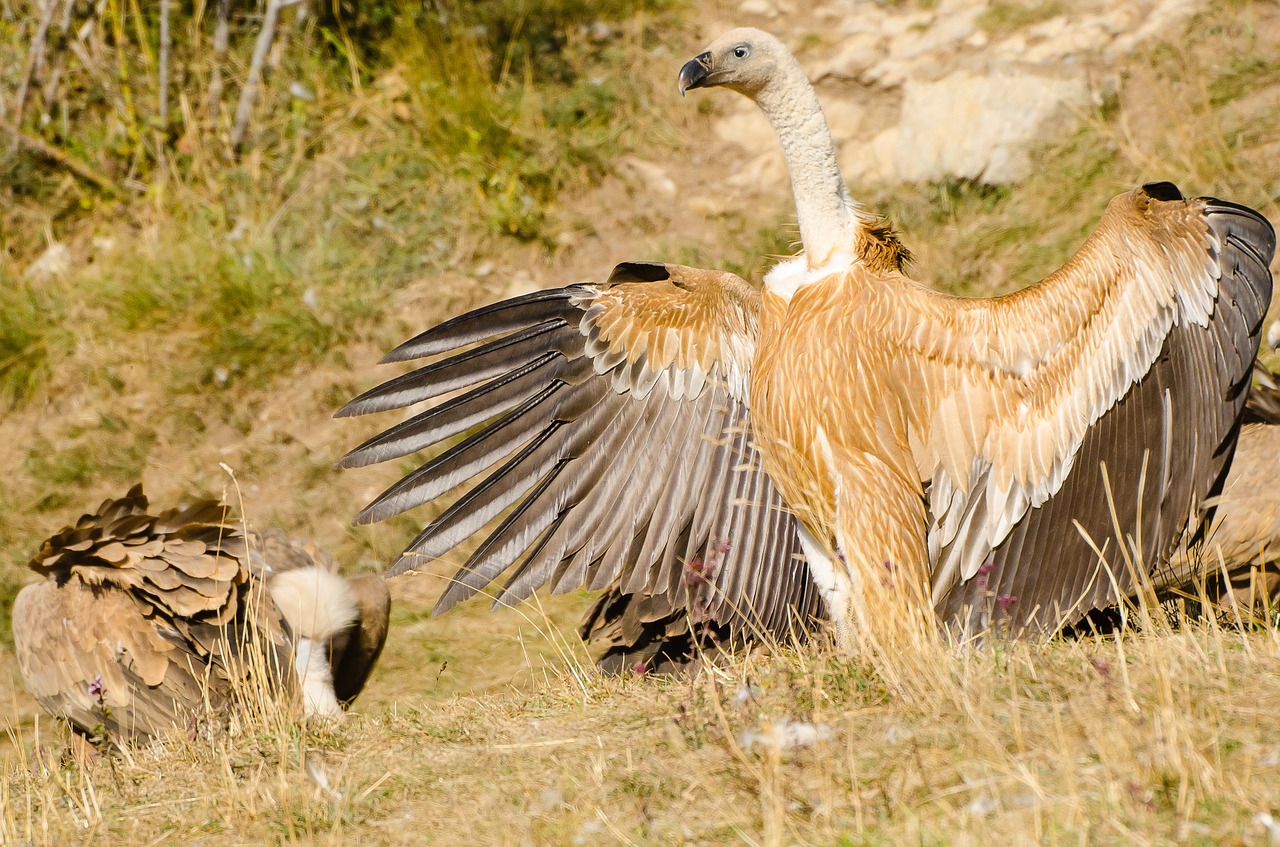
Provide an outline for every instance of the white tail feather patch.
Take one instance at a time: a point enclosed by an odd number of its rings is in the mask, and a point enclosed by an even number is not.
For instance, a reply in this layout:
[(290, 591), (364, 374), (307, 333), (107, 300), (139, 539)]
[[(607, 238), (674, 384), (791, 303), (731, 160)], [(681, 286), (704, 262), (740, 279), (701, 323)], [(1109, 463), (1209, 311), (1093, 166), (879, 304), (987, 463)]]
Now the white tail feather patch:
[(323, 643), (353, 623), (358, 618), (358, 610), (347, 583), (341, 576), (318, 567), (310, 566), (287, 571), (270, 579), (269, 586), (271, 595), (297, 639), (307, 638)]

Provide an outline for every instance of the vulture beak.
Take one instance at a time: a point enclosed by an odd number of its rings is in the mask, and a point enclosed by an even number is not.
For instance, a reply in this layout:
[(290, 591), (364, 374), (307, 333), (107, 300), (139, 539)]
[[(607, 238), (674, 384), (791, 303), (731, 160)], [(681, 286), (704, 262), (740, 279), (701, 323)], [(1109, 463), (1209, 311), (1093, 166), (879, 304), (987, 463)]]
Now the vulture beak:
[(706, 87), (710, 84), (708, 80), (711, 73), (712, 57), (711, 52), (704, 52), (685, 64), (681, 69), (679, 75), (679, 90), (682, 96), (687, 90)]

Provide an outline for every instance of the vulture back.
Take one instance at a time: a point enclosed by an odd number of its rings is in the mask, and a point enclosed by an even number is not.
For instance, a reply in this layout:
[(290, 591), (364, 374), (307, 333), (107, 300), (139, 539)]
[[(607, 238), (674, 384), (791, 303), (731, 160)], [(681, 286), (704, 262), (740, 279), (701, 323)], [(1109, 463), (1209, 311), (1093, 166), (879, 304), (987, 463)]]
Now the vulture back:
[[(385, 638), (388, 601), (384, 585), (362, 607), (325, 553), (275, 532), (247, 534), (228, 518), (226, 505), (208, 499), (184, 508), (152, 513), (139, 485), (123, 498), (111, 499), (46, 541), (29, 566), (44, 579), (21, 590), (13, 607), (14, 648), (25, 683), (45, 710), (68, 719), (79, 731), (118, 740), (152, 736), (175, 725), (192, 730), (203, 715), (221, 711), (247, 694), (298, 704), (307, 682), (295, 655), (314, 636), (329, 651), (342, 635), (342, 653), (317, 653), (336, 666), (343, 661), (347, 641), (368, 642), (349, 631), (366, 606), (375, 649), (365, 648), (357, 682), (344, 688), (347, 703), (362, 686)], [(327, 624), (309, 629), (282, 611), (273, 596), (270, 578), (285, 573), (304, 576), (315, 596), (298, 605), (296, 590), (285, 598), (296, 607), (336, 609)], [(334, 688), (326, 666), (323, 685)]]

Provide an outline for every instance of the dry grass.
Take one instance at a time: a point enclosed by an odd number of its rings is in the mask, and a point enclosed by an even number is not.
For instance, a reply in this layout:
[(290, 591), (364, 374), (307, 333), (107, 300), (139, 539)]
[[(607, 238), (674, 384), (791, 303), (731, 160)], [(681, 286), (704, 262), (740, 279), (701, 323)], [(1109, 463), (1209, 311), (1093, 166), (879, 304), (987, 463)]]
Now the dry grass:
[[(392, 634), (384, 661), (352, 718), (336, 730), (261, 721), (199, 744), (181, 738), (82, 770), (62, 757), (65, 733), (39, 721), (0, 640), (0, 690), (12, 735), (0, 781), (0, 844), (446, 843), (464, 832), (473, 843), (1050, 844), (1268, 843), (1253, 816), (1280, 811), (1280, 644), (1273, 629), (1226, 633), (1211, 625), (1036, 647), (1000, 645), (971, 653), (925, 651), (907, 668), (921, 696), (895, 696), (872, 671), (817, 648), (751, 657), (692, 681), (595, 678), (569, 633), (587, 599), (580, 594), (491, 615), (480, 598), (435, 621), (427, 615), (449, 567), (396, 583)], [(393, 558), (426, 514), (353, 531), (346, 519), (403, 468), (334, 473), (330, 463), (384, 421), (330, 422), (330, 411), (383, 375), (372, 364), (382, 351), (442, 316), (521, 287), (599, 276), (621, 258), (663, 258), (733, 267), (755, 276), (789, 239), (786, 192), (692, 225), (687, 210), (612, 172), (611, 161), (626, 151), (662, 162), (684, 196), (719, 195), (722, 167), (741, 154), (708, 138), (706, 115), (672, 91), (671, 74), (695, 42), (674, 19), (640, 17), (603, 48), (578, 40), (554, 56), (584, 86), (541, 78), (542, 66), (513, 59), (503, 80), (468, 78), (501, 121), (477, 138), (457, 136), (449, 92), (433, 88), (423, 41), (394, 61), (337, 73), (309, 59), (287, 66), (319, 94), (316, 105), (293, 103), (270, 81), (255, 127), (264, 149), (228, 166), (215, 146), (191, 148), (190, 177), (169, 167), (140, 197), (107, 198), (25, 158), (4, 163), (31, 188), (3, 209), (0, 311), (0, 386), (14, 404), (0, 420), (0, 582), (14, 587), (39, 539), (141, 474), (155, 501), (225, 492), (225, 461), (243, 485), (243, 509), (258, 522), (317, 538), (355, 568), (377, 569)], [(1131, 61), (1122, 100), (1088, 115), (1076, 136), (1038, 151), (1036, 174), (1011, 190), (948, 185), (856, 192), (900, 222), (923, 278), (957, 292), (994, 293), (1030, 282), (1060, 262), (1093, 225), (1107, 198), (1144, 180), (1173, 179), (1190, 193), (1217, 193), (1277, 215), (1274, 127), (1279, 113), (1280, 21), (1272, 5), (1241, 3), (1194, 20), (1185, 41)], [(18, 270), (42, 250), (45, 229), (71, 247), (77, 264), (68, 278), (21, 283)], [(816, 745), (784, 751), (746, 742), (745, 732), (789, 732), (785, 719), (814, 725)], [(546, 161), (564, 152), (571, 165), (544, 182), (520, 173), (521, 160)], [(609, 106), (617, 120), (603, 128), (590, 117)]]
[(466, 834), (470, 843), (853, 844), (1059, 844), (1268, 843), (1254, 817), (1280, 807), (1280, 721), (1269, 705), (1280, 693), (1280, 643), (1274, 630), (1242, 635), (1207, 626), (1171, 634), (935, 655), (933, 694), (927, 707), (894, 699), (865, 670), (820, 651), (751, 657), (688, 681), (583, 677), (564, 666), (518, 690), (427, 705), (407, 696), (390, 708), (368, 709), (336, 731), (247, 736), (211, 746), (179, 742), (84, 770), (32, 755), (8, 764), (3, 823), (5, 843), (203, 843), (433, 843)]

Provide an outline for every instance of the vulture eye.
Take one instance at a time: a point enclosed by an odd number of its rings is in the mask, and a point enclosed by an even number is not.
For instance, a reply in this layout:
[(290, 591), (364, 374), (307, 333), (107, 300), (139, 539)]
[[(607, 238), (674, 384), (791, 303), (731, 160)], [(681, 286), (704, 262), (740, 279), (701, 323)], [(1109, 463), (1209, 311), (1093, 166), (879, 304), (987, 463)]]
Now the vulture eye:
[(741, 45), (733, 49), (734, 56), (739, 59), (744, 59), (748, 56), (750, 52), (748, 47), (744, 45)]

